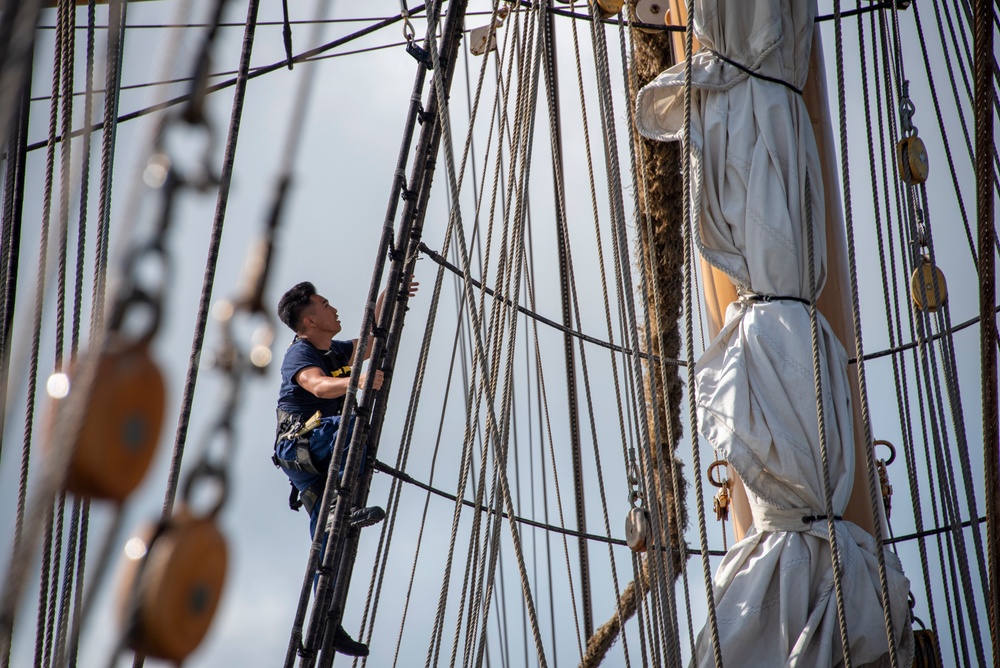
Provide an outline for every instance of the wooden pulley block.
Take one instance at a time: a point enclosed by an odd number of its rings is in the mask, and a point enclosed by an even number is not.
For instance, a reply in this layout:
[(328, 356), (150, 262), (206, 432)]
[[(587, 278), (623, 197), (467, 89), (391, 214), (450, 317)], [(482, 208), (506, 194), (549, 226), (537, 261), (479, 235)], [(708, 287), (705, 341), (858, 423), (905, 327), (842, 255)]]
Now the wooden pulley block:
[(927, 179), (929, 170), (929, 162), (926, 147), (918, 135), (911, 135), (900, 140), (897, 144), (897, 156), (899, 172), (903, 181), (909, 185), (916, 185), (924, 183)]
[(147, 528), (144, 534), (130, 540), (126, 547), (126, 555), (131, 557), (122, 578), (122, 617), (128, 629), (127, 640), (129, 648), (146, 655), (179, 663), (199, 645), (209, 629), (222, 593), (227, 569), (227, 547), (213, 517), (195, 517), (183, 506), (164, 528)]
[(913, 629), (914, 653), (914, 660), (912, 664), (914, 668), (941, 668), (941, 664), (938, 661), (938, 653), (935, 633), (931, 630), (927, 629)]
[(597, 6), (601, 15), (607, 18), (617, 15), (621, 11), (624, 4), (624, 0), (592, 0)]
[[(668, 0), (634, 0), (634, 7), (636, 20), (644, 24), (649, 24), (659, 26), (665, 25), (666, 18), (669, 13)], [(654, 34), (661, 32), (661, 30), (649, 28), (640, 27), (640, 29), (647, 33)]]
[[(100, 353), (95, 380), (85, 401), (85, 416), (72, 451), (66, 482), (67, 490), (77, 494), (122, 502), (144, 478), (158, 443), (165, 405), (165, 384), (160, 370), (151, 357), (146, 344), (127, 346), (110, 346)], [(59, 420), (59, 403), (64, 400), (56, 400), (54, 419)], [(72, 371), (70, 377), (70, 392), (74, 391)]]
[[(925, 255), (922, 260), (921, 266), (915, 269), (911, 277), (911, 298), (918, 309), (933, 312), (946, 302), (948, 296), (946, 279), (944, 273), (932, 263), (929, 257)], [(935, 281), (938, 286), (935, 292)]]
[(632, 507), (626, 517), (625, 526), (626, 542), (629, 548), (636, 552), (645, 552), (648, 546), (650, 533), (650, 524), (648, 512), (640, 507)]

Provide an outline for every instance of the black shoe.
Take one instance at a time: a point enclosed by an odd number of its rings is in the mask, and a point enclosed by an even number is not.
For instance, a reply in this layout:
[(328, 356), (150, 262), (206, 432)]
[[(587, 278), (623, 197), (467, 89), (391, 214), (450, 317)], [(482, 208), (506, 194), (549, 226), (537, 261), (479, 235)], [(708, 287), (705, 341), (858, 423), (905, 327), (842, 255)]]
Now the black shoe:
[(338, 626), (334, 637), (332, 646), (335, 651), (349, 656), (360, 657), (367, 657), (369, 653), (368, 645), (354, 640), (347, 633), (342, 626)]
[(349, 520), (349, 526), (352, 528), (364, 528), (381, 522), (385, 517), (385, 511), (380, 507), (374, 506), (363, 508), (356, 508), (352, 510)]

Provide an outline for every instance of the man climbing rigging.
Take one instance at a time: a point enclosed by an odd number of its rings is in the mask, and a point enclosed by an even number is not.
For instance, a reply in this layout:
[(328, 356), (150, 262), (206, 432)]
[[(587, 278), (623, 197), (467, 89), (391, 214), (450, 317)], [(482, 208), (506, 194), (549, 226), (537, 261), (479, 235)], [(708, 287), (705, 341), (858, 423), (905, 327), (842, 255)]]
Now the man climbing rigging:
[[(278, 317), (297, 334), (286, 351), (281, 368), (281, 384), (278, 400), (274, 463), (286, 473), (292, 484), (292, 493), (289, 503), (294, 511), (303, 505), (310, 516), (310, 537), (314, 536), (334, 444), (341, 426), (341, 415), (359, 340), (333, 340), (342, 329), (337, 310), (308, 282), (302, 282), (289, 289), (278, 302)], [(386, 516), (381, 506), (352, 509), (348, 521), (349, 527), (358, 529), (378, 523)], [(368, 656), (368, 646), (351, 638), (341, 626), (337, 630), (332, 644), (336, 651), (353, 656)], [(371, 385), (374, 390), (380, 389), (383, 381), (383, 371), (375, 370)], [(383, 291), (376, 303), (375, 322), (379, 322), (385, 296)], [(409, 295), (415, 295), (418, 283), (410, 282)], [(340, 466), (342, 472), (348, 454), (345, 446)], [(346, 427), (349, 439), (354, 419), (352, 415)], [(364, 385), (366, 374), (361, 375), (359, 387)], [(366, 360), (371, 354), (371, 345), (366, 348)], [(365, 464), (363, 459), (359, 475), (363, 473)]]

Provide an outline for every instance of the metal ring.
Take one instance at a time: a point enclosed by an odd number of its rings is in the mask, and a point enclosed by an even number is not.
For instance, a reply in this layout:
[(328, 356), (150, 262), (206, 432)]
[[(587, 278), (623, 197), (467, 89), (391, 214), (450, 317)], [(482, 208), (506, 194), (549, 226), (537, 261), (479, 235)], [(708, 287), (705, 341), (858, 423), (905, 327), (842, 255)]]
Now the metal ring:
[(727, 462), (723, 460), (717, 460), (710, 464), (707, 470), (707, 475), (709, 483), (718, 488), (728, 487), (728, 479), (725, 481), (715, 481), (714, 472), (719, 466), (727, 466)]
[(894, 445), (890, 442), (886, 440), (874, 440), (874, 446), (883, 445), (889, 448), (890, 452), (890, 457), (885, 463), (887, 466), (892, 464), (896, 457), (896, 449)]

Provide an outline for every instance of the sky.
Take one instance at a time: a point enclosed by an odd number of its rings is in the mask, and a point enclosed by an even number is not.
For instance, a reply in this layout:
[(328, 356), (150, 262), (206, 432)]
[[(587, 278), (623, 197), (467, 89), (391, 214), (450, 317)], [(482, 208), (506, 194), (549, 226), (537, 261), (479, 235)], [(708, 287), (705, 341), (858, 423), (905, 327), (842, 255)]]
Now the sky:
[[(316, 68), (316, 86), (302, 121), (302, 138), (264, 303), (273, 306), (287, 286), (308, 279), (338, 308), (346, 335), (358, 330), (375, 259), (415, 70), (397, 24), (332, 52), (389, 45), (385, 48), (276, 71), (249, 82), (212, 301), (236, 295), (248, 250), (263, 230), (271, 193), (282, 162), (298, 79), (309, 67)], [(287, 480), (269, 462), (279, 365), (273, 363), (264, 375), (245, 378), (230, 472), (231, 490), (218, 519), (231, 555), (225, 591), (209, 635), (185, 665), (273, 665), (283, 660), (308, 552), (307, 518), (287, 510)], [(158, 518), (180, 407), (217, 192), (182, 192), (167, 240), (167, 311), (152, 348), (167, 385), (164, 425), (154, 465), (125, 506), (122, 533), (106, 538), (114, 508), (95, 502), (91, 522), (92, 555), (104, 539), (122, 545), (135, 528)], [(530, 324), (521, 319), (517, 329), (513, 440), (518, 459), (511, 466), (512, 495), (519, 514), (558, 525), (560, 503), (569, 525), (574, 515), (560, 334), (539, 324), (539, 354), (545, 374), (546, 402), (542, 405), (534, 381), (537, 368)], [(372, 647), (372, 665), (389, 665), (396, 648), (407, 588), (412, 580), (407, 623), (398, 642), (402, 666), (424, 658), (439, 594), (454, 505), (441, 498), (430, 499), (418, 488), (406, 487), (401, 498)], [(461, 362), (447, 404), (444, 399), (456, 323), (457, 288), (447, 275), (407, 471), (417, 479), (454, 492), (464, 425)], [(568, 208), (584, 332), (607, 339), (573, 49), (569, 20), (561, 20), (557, 34)], [(10, 551), (25, 410), (28, 347), (39, 241), (45, 158), (41, 149), (29, 157), (12, 371), (0, 468), (0, 555)], [(921, 61), (906, 59), (918, 126), (932, 156), (928, 198), (936, 255), (951, 288), (951, 314), (956, 324), (978, 314), (977, 283), (959, 213)], [(866, 352), (888, 348), (871, 208), (871, 187), (865, 138), (870, 126), (863, 115), (854, 32), (845, 26), (849, 152)], [(531, 586), (550, 663), (576, 664), (578, 652), (568, 569), (577, 588), (576, 544), (551, 536), (551, 568), (542, 531), (522, 531)], [(198, 47), (198, 29), (183, 30), (179, 46), (167, 47), (178, 30), (152, 26), (177, 22), (178, 0), (130, 4), (123, 83), (127, 85), (186, 76)], [(532, 250), (538, 313), (559, 320), (549, 141), (542, 95), (530, 175)], [(158, 203), (139, 178), (152, 125), (148, 118), (120, 125), (113, 198), (113, 257), (119, 257), (129, 230), (148, 231)], [(612, 534), (621, 539), (628, 498), (609, 354), (588, 345), (587, 360), (595, 398), (595, 425)], [(378, 459), (396, 460), (437, 266), (421, 258), (415, 271), (422, 290), (411, 301)], [(509, 529), (502, 527), (500, 590), (489, 623), (490, 665), (532, 665), (534, 648), (526, 631)], [(581, 62), (596, 175), (604, 264), (613, 265), (590, 27), (580, 23)], [(978, 328), (956, 334), (960, 388), (974, 472), (982, 469), (982, 442), (979, 411)], [(116, 560), (86, 626), (80, 665), (105, 665), (118, 632)], [(204, 357), (191, 415), (184, 472), (200, 451), (215, 447), (209, 429), (219, 414), (223, 379)], [(613, 567), (605, 545), (590, 545), (595, 620), (599, 625), (613, 613), (613, 569), (622, 587), (633, 578), (630, 552), (615, 546)], [(886, 357), (867, 366), (874, 433), (899, 445), (901, 430), (891, 364)], [(974, 216), (973, 182), (957, 111), (945, 93), (948, 82), (962, 83), (932, 61), (967, 215)], [(475, 221), (471, 183), (483, 178), (493, 88), (486, 86), (461, 203), (467, 234)], [(450, 105), (456, 151), (461, 151), (469, 121), (467, 81), (474, 87), (482, 60), (463, 52)], [(344, 626), (357, 631), (379, 533), (368, 528), (361, 543)], [(445, 165), (439, 163), (423, 239), (432, 249), (441, 249), (448, 218)], [(587, 462), (585, 482), (588, 528), (604, 533), (594, 451), (581, 392), (581, 416)], [(12, 666), (28, 665), (32, 657), (36, 583), (31, 583), (20, 608)], [(626, 115), (616, 29), (608, 28), (621, 164), (627, 176)], [(894, 488), (892, 526), (895, 535), (914, 531), (905, 470), (900, 462), (889, 468)], [(269, 65), (284, 58), (280, 25), (259, 26), (251, 64)], [(232, 88), (207, 99), (217, 165), (232, 105)], [(40, 31), (32, 96), (45, 97), (51, 84), (52, 30)], [(226, 27), (221, 32), (211, 70), (235, 70), (242, 38), (241, 27)], [(50, 274), (40, 359), (41, 383), (53, 368), (55, 313)], [(120, 110), (127, 112), (184, 91), (183, 84), (123, 91)], [(705, 617), (700, 563), (693, 557), (688, 572), (695, 631)], [(205, 134), (180, 130), (169, 148), (178, 159), (188, 161), (204, 146)], [(29, 142), (46, 138), (48, 100), (33, 101)], [(899, 550), (915, 594), (924, 594), (917, 554), (912, 547)], [(461, 584), (461, 565), (451, 582), (444, 654), (448, 653)], [(834, 85), (836, 61), (832, 23), (822, 26), (828, 80)], [(391, 16), (400, 10), (397, 2), (374, 0), (364, 5), (365, 18)], [(327, 42), (371, 22), (328, 23), (317, 43)], [(358, 6), (332, 2), (329, 18), (360, 18)], [(471, 520), (466, 511), (458, 530), (457, 551), (465, 559)], [(389, 478), (376, 473), (370, 499), (379, 503), (388, 496)], [(541, 450), (554, 454), (560, 476), (558, 500), (550, 466), (542, 473)], [(307, 25), (293, 28), (296, 52), (314, 45)], [(281, 20), (280, 3), (262, 3), (259, 22)], [(913, 9), (899, 16), (908, 44), (916, 40)], [(221, 330), (210, 320), (205, 341), (206, 355), (218, 347)], [(243, 22), (246, 3), (228, 3), (226, 22)], [(289, 3), (293, 20), (312, 17), (312, 3)], [(722, 537), (708, 507), (710, 547), (722, 549)], [(277, 359), (292, 334), (279, 325), (273, 349)], [(923, 15), (929, 52), (937, 45), (932, 16)], [(635, 621), (629, 624), (631, 661), (640, 662)], [(690, 480), (690, 428), (680, 448)], [(123, 220), (132, 192), (140, 203), (134, 220)], [(625, 195), (630, 237), (635, 233), (627, 177)], [(181, 22), (203, 22), (207, 2)], [(620, 642), (606, 663), (625, 665)], [(87, 265), (93, 261), (93, 227), (88, 233)], [(551, 443), (541, 418), (540, 404), (551, 421)], [(471, 0), (470, 11), (488, 11), (485, 0)], [(53, 26), (54, 11), (45, 10), (40, 25)], [(83, 67), (78, 65), (75, 90), (83, 90)], [(976, 475), (976, 496), (982, 509), (982, 479)], [(466, 27), (484, 25), (488, 18), (476, 15)], [(82, 120), (82, 97), (76, 98), (74, 116)], [(413, 21), (418, 36), (423, 36), (424, 20)], [(33, 477), (42, 455), (32, 452)], [(697, 532), (691, 529), (685, 539), (697, 546)], [(106, 9), (98, 9), (98, 24), (106, 23)]]

